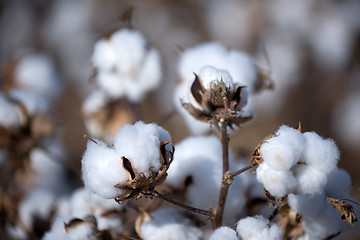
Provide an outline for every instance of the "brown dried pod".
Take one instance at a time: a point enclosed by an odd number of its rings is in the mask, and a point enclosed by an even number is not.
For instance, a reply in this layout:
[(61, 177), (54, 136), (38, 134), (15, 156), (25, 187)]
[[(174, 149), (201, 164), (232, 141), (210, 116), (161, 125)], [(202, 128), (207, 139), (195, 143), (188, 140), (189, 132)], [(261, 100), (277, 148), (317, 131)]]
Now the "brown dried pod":
[(121, 202), (132, 199), (136, 199), (142, 197), (142, 193), (145, 193), (152, 189), (161, 184), (165, 181), (167, 175), (167, 171), (173, 159), (174, 149), (173, 145), (171, 150), (166, 150), (166, 145), (170, 143), (169, 141), (160, 143), (160, 161), (162, 166), (159, 170), (155, 172), (150, 169), (150, 173), (148, 177), (142, 172), (138, 172), (136, 168), (132, 164), (131, 160), (122, 155), (121, 159), (123, 162), (123, 167), (128, 174), (128, 179), (114, 186), (121, 189), (125, 192), (115, 198), (116, 202)]
[(222, 121), (227, 120), (230, 126), (235, 125), (237, 126), (248, 121), (252, 119), (252, 116), (243, 116), (241, 111), (240, 102), (242, 99), (242, 89), (246, 86), (236, 86), (232, 89), (228, 88), (225, 83), (221, 80), (216, 82), (211, 83), (210, 88), (206, 89), (203, 85), (201, 80), (199, 76), (195, 74), (195, 79), (190, 89), (191, 94), (198, 105), (198, 108), (189, 103), (182, 103), (183, 106), (195, 119), (212, 124)]

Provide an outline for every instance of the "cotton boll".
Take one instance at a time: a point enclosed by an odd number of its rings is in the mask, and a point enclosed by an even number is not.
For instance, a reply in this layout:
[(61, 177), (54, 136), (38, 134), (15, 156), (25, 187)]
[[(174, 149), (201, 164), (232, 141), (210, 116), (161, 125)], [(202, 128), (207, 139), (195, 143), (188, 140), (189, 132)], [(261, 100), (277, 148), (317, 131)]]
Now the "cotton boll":
[(352, 187), (351, 178), (349, 174), (346, 170), (337, 168), (328, 176), (328, 180), (324, 189), (324, 190), (330, 197), (335, 198), (342, 198), (345, 196), (349, 195), (349, 193)]
[(121, 156), (114, 149), (107, 147), (105, 143), (95, 139), (96, 143), (90, 140), (89, 139), (86, 150), (82, 158), (82, 175), (84, 182), (86, 188), (95, 193), (105, 198), (114, 198), (124, 192), (122, 190), (113, 186), (119, 183), (126, 180), (128, 176), (122, 165)]
[(200, 79), (205, 88), (206, 89), (210, 89), (212, 84), (222, 81), (225, 83), (226, 87), (228, 87), (230, 90), (233, 89), (233, 82), (232, 78), (229, 73), (229, 72), (223, 69), (218, 69), (212, 66), (208, 66), (201, 67), (199, 74)]
[(236, 231), (228, 227), (219, 227), (221, 228), (217, 228), (212, 234), (208, 240), (238, 240), (238, 238), (236, 234)]
[(35, 92), (48, 100), (54, 99), (58, 95), (60, 91), (60, 84), (56, 75), (54, 67), (52, 62), (46, 55), (40, 54), (32, 54), (24, 57), (20, 60), (16, 67), (15, 74), (16, 85), (19, 89), (23, 89), (29, 91)]
[(110, 71), (115, 68), (117, 57), (116, 53), (113, 48), (113, 45), (109, 39), (100, 39), (102, 40), (98, 40), (95, 44), (92, 58), (92, 62), (93, 66), (94, 66), (101, 71)]
[(303, 154), (303, 161), (306, 163), (323, 172), (327, 175), (335, 169), (340, 156), (339, 151), (335, 143), (332, 139), (324, 139), (314, 132), (306, 132), (303, 134), (305, 138), (305, 146)]
[(10, 97), (15, 100), (18, 101), (25, 106), (26, 110), (29, 115), (34, 115), (38, 113), (44, 113), (48, 112), (49, 108), (49, 104), (44, 97), (43, 97), (35, 92), (29, 90), (13, 89), (10, 93)]
[(82, 219), (89, 215), (92, 215), (92, 210), (88, 200), (88, 196), (87, 191), (85, 188), (79, 188), (74, 191), (71, 196), (69, 202), (70, 202), (69, 207), (70, 216), (76, 218)]
[(264, 239), (271, 240), (280, 240), (281, 238), (281, 229), (279, 226), (275, 225), (271, 225), (269, 224), (269, 220), (263, 217), (264, 216), (257, 215), (259, 216), (251, 217), (247, 217), (243, 219), (240, 220), (237, 225), (236, 231), (238, 235), (241, 239), (248, 240), (260, 240)]
[(297, 163), (299, 159), (296, 155), (296, 150), (286, 142), (281, 139), (275, 137), (265, 141), (260, 147), (261, 154), (264, 161), (271, 169), (279, 171), (285, 171), (289, 170)]
[(46, 152), (39, 148), (35, 148), (30, 151), (30, 160), (31, 168), (34, 172), (35, 184), (36, 186), (48, 189), (49, 190), (58, 192), (62, 192), (66, 191), (66, 187), (65, 170), (61, 165)]
[(283, 197), (293, 192), (295, 189), (297, 185), (297, 181), (291, 171), (277, 171), (270, 168), (268, 164), (264, 163), (263, 163), (261, 164), (260, 164), (256, 171), (256, 173), (258, 181), (262, 183), (266, 190), (267, 190), (275, 197)]
[(11, 102), (6, 99), (4, 95), (0, 92), (0, 126), (2, 126), (6, 128), (11, 127), (16, 127), (20, 125), (20, 120), (17, 112), (15, 107)]
[(160, 157), (160, 138), (159, 127), (154, 124), (146, 124), (140, 121), (132, 125), (124, 125), (118, 132), (115, 137), (114, 141), (114, 145), (115, 149), (119, 156), (124, 156), (131, 161), (133, 165), (137, 170), (139, 172), (143, 172), (147, 176), (149, 176), (149, 171), (155, 171), (159, 170), (161, 166)]
[(70, 220), (65, 218), (59, 217), (57, 217), (53, 223), (51, 227), (50, 231), (46, 232), (43, 237), (42, 240), (61, 240), (66, 239), (67, 232), (66, 231), (64, 225), (65, 221), (66, 222)]
[(88, 240), (96, 240), (97, 238), (96, 239), (95, 229), (94, 229), (90, 226), (86, 224), (80, 224), (82, 225), (78, 226), (74, 229), (67, 233), (66, 239), (71, 240), (87, 239)]
[(121, 81), (130, 81), (129, 76), (124, 75), (118, 76), (120, 75), (115, 72), (109, 71), (102, 71), (97, 74), (96, 78), (98, 82), (99, 87), (105, 91), (107, 95), (108, 95), (113, 98), (118, 98), (122, 97), (125, 93), (126, 89), (124, 87), (121, 83)]
[(165, 183), (173, 187), (178, 188), (184, 187), (186, 180), (191, 179), (191, 183), (187, 192), (188, 201), (195, 206), (204, 208), (207, 206), (211, 206), (215, 207), (217, 203), (218, 191), (220, 188), (222, 174), (221, 163), (222, 155), (221, 144), (218, 138), (212, 136), (210, 137), (191, 137), (184, 140), (175, 146), (176, 150), (174, 154), (174, 159), (168, 170), (168, 175)]
[(323, 210), (328, 203), (327, 203), (325, 199), (326, 197), (324, 192), (320, 192), (320, 193), (315, 195), (303, 194), (298, 195), (290, 194), (288, 196), (288, 203), (291, 208), (292, 209), (297, 212), (303, 215), (303, 216), (307, 216), (310, 218), (312, 218), (319, 215)]
[(106, 103), (106, 96), (104, 92), (100, 90), (94, 90), (84, 101), (82, 107), (82, 111), (86, 114), (88, 114), (99, 111)]
[(295, 175), (298, 182), (297, 186), (296, 191), (301, 194), (314, 194), (318, 193), (322, 191), (327, 181), (327, 177), (325, 174), (314, 167), (307, 165), (300, 165), (295, 168)]
[(202, 232), (196, 227), (194, 225), (191, 220), (187, 218), (177, 209), (167, 208), (169, 209), (161, 209), (151, 214), (152, 220), (145, 222), (141, 225), (141, 231), (143, 240), (184, 240), (182, 239), (195, 240), (200, 239)]

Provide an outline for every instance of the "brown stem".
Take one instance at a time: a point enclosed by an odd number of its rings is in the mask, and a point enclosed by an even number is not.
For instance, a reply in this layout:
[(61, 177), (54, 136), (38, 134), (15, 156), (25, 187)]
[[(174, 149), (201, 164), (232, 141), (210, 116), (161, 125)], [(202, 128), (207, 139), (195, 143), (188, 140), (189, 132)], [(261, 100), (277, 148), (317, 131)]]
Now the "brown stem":
[(255, 162), (247, 166), (234, 172), (230, 173), (231, 177), (234, 177), (252, 168), (258, 164)]
[(228, 124), (227, 120), (221, 119), (224, 121), (220, 121), (221, 125), (221, 137), (223, 160), (223, 171), (222, 182), (217, 206), (214, 212), (213, 225), (214, 229), (220, 227), (222, 224), (223, 214), (226, 201), (226, 199), (229, 187), (232, 182), (233, 179), (229, 171), (229, 152), (228, 147), (229, 143), (229, 139), (227, 131)]
[(211, 217), (213, 216), (213, 212), (208, 210), (201, 209), (189, 206), (181, 202), (177, 201), (162, 194), (153, 189), (148, 191), (149, 195), (153, 196), (168, 202), (174, 205), (185, 209), (192, 212), (204, 215)]

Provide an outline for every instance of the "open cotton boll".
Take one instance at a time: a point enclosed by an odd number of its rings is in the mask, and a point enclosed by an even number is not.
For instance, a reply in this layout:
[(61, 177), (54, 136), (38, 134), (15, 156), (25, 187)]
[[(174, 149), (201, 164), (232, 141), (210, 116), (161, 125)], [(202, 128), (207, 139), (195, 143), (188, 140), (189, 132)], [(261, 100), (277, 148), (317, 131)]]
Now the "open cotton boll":
[(221, 228), (217, 228), (212, 234), (208, 240), (239, 240), (239, 239), (236, 234), (236, 231), (228, 227), (219, 227)]
[(67, 233), (64, 226), (64, 223), (69, 221), (70, 219), (65, 218), (61, 217), (57, 217), (54, 222), (53, 222), (50, 230), (44, 234), (42, 240), (61, 240), (66, 239), (67, 235)]
[(346, 170), (337, 168), (328, 176), (328, 179), (325, 187), (324, 190), (330, 197), (335, 198), (342, 198), (345, 196), (349, 195), (349, 193), (352, 187), (351, 178), (349, 174)]
[(221, 163), (222, 155), (221, 144), (218, 138), (214, 136), (210, 136), (208, 137), (190, 137), (184, 140), (175, 146), (176, 150), (174, 154), (174, 159), (168, 170), (168, 175), (165, 183), (176, 188), (181, 188), (190, 180), (190, 187), (187, 192), (188, 201), (195, 206), (200, 207), (212, 206), (215, 207), (218, 199), (218, 191), (220, 188), (222, 173)]
[(58, 95), (60, 91), (60, 83), (56, 74), (52, 61), (46, 55), (40, 54), (32, 54), (24, 57), (19, 61), (16, 67), (15, 74), (16, 87), (29, 91), (35, 92), (48, 100), (54, 99)]
[(322, 212), (325, 207), (326, 204), (328, 204), (326, 201), (324, 192), (320, 192), (320, 193), (315, 195), (303, 194), (297, 195), (293, 194), (289, 194), (288, 197), (288, 203), (291, 208), (292, 209), (297, 212), (305, 216), (312, 217), (319, 215), (321, 211)]
[(282, 139), (277, 137), (273, 137), (273, 138), (266, 140), (260, 147), (261, 154), (264, 161), (271, 169), (279, 171), (285, 171), (289, 170), (298, 162), (300, 154), (297, 154), (297, 150), (296, 150), (286, 142)]
[(294, 169), (296, 180), (297, 178), (298, 184), (296, 190), (298, 193), (303, 194), (314, 194), (318, 193), (322, 191), (327, 181), (327, 176), (322, 172), (318, 170), (314, 167), (307, 165), (299, 165)]
[(31, 191), (21, 203), (19, 207), (19, 216), (24, 225), (29, 229), (32, 229), (34, 221), (34, 218), (38, 218), (44, 220), (50, 217), (51, 211), (54, 209), (55, 197), (53, 193), (49, 191), (41, 189), (35, 189)]
[(126, 180), (128, 176), (122, 165), (121, 156), (114, 149), (110, 148), (103, 142), (99, 140), (93, 140), (97, 142), (96, 143), (88, 139), (87, 147), (82, 158), (82, 177), (86, 188), (102, 197), (107, 198), (114, 198), (124, 192), (122, 190), (113, 186), (119, 183)]
[(233, 82), (232, 78), (229, 73), (229, 72), (223, 69), (218, 69), (212, 66), (206, 65), (208, 66), (205, 66), (200, 69), (199, 76), (201, 80), (203, 85), (206, 89), (210, 89), (211, 85), (211, 84), (223, 81), (225, 84), (229, 89), (233, 89)]
[(271, 195), (278, 198), (286, 196), (288, 194), (292, 193), (295, 189), (297, 185), (297, 181), (295, 177), (291, 171), (279, 171), (271, 169), (268, 164), (264, 162), (260, 164), (256, 171), (256, 175), (259, 182), (263, 184), (264, 188), (269, 191)]
[(145, 222), (141, 225), (141, 231), (143, 240), (181, 240), (185, 239), (190, 240), (197, 240), (201, 238), (202, 232), (198, 228), (194, 226), (190, 219), (186, 218), (178, 209), (170, 208), (164, 208), (166, 209), (161, 209), (151, 214), (152, 220)]
[(35, 185), (42, 188), (45, 188), (52, 191), (60, 192), (64, 192), (67, 190), (66, 187), (65, 170), (62, 165), (61, 165), (47, 153), (47, 152), (40, 148), (35, 148), (30, 151), (30, 159), (31, 169), (33, 170), (34, 174), (35, 181)]
[[(143, 172), (145, 176), (149, 176), (150, 170), (154, 172), (158, 171), (162, 165), (160, 161), (160, 136), (165, 136), (164, 130), (159, 130), (161, 127), (154, 124), (146, 124), (141, 121), (139, 121), (132, 125), (127, 124), (120, 128), (114, 139), (114, 146), (118, 156), (124, 156), (131, 161), (133, 165), (137, 170), (139, 172)], [(161, 135), (160, 131), (162, 131)]]
[(338, 149), (335, 143), (332, 139), (324, 139), (314, 132), (304, 132), (305, 142), (305, 147), (303, 153), (303, 157), (302, 161), (325, 173), (327, 175), (333, 171), (336, 167), (337, 163), (339, 160), (340, 154)]
[(145, 39), (140, 32), (127, 29), (123, 29), (113, 33), (109, 39), (101, 39), (95, 44), (92, 62), (97, 71), (96, 80), (101, 89), (113, 98), (127, 97), (131, 102), (139, 102), (143, 97), (145, 93), (157, 87), (160, 82), (162, 75), (161, 61), (159, 53), (154, 49), (148, 49)]
[(274, 224), (270, 226), (269, 220), (263, 217), (264, 216), (256, 215), (258, 216), (251, 217), (247, 217), (243, 219), (240, 220), (237, 225), (236, 231), (241, 240), (246, 240), (280, 240), (281, 238), (282, 231), (280, 227)]
[(16, 127), (20, 125), (20, 120), (16, 109), (14, 105), (6, 99), (4, 95), (0, 92), (0, 126), (2, 126), (6, 128), (11, 127)]
[(29, 115), (34, 115), (38, 113), (44, 113), (48, 112), (49, 108), (49, 104), (45, 98), (35, 92), (29, 90), (13, 89), (10, 93), (10, 97), (15, 100), (18, 101), (25, 106), (26, 110)]

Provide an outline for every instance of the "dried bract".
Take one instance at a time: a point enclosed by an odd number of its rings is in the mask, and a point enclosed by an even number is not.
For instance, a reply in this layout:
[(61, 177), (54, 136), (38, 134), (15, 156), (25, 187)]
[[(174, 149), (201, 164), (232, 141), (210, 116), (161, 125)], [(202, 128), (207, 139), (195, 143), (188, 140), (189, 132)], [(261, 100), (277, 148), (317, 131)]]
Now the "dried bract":
[(357, 222), (357, 219), (353, 210), (353, 206), (347, 203), (343, 200), (336, 199), (328, 197), (327, 196), (327, 200), (329, 204), (331, 204), (334, 209), (338, 211), (341, 215), (341, 219), (343, 222), (347, 221), (352, 227), (354, 222)]

